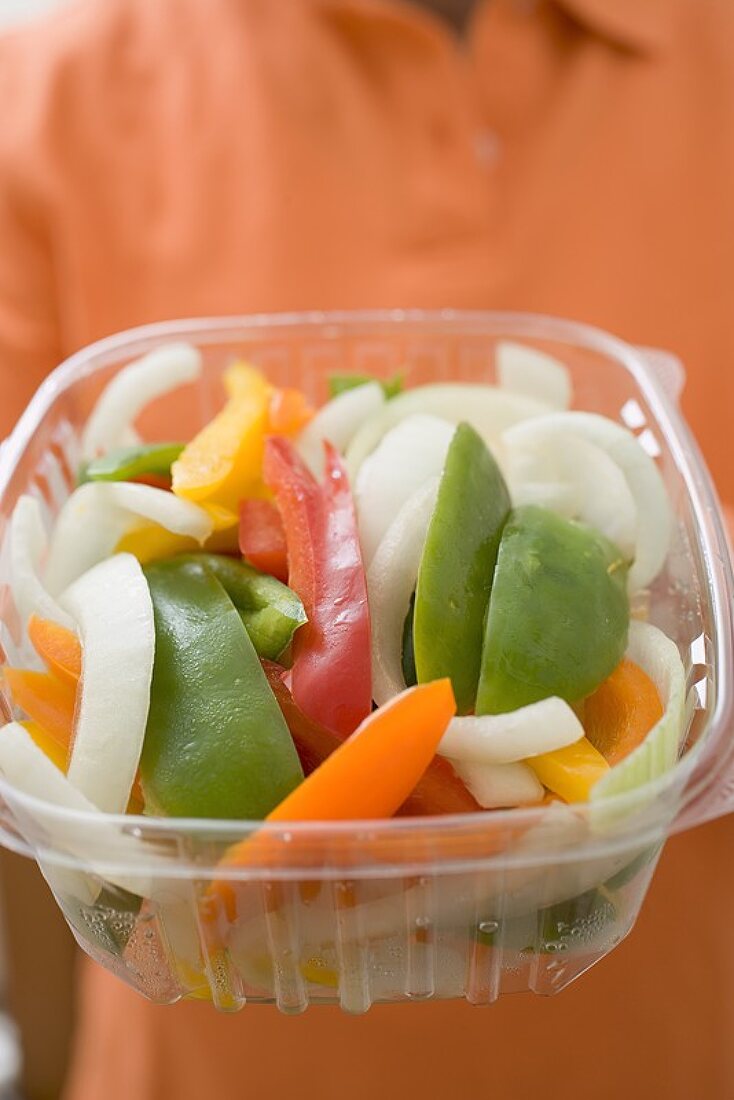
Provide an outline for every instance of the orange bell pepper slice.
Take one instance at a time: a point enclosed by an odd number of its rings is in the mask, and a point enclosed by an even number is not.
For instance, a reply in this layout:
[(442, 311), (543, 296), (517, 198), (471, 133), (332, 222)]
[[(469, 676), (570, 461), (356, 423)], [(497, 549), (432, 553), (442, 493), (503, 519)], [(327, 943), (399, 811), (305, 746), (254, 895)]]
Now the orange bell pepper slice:
[(584, 713), (584, 726), (587, 737), (610, 765), (616, 764), (638, 747), (650, 731), (663, 716), (663, 707), (657, 690), (653, 682), (639, 666), (624, 658), (613, 672), (585, 702)]
[(75, 690), (81, 674), (81, 645), (77, 637), (68, 629), (54, 622), (32, 615), (28, 624), (28, 634), (32, 645), (51, 673)]
[(313, 417), (315, 411), (303, 393), (296, 389), (284, 388), (274, 390), (270, 399), (268, 414), (268, 428), (271, 433), (292, 436), (297, 435)]

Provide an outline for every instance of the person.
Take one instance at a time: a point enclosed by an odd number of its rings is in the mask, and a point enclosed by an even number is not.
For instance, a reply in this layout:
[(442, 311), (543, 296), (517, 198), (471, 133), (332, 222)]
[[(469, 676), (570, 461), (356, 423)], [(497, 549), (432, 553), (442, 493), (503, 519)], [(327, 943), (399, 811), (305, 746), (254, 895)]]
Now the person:
[[(4, 39), (0, 47), (0, 429), (6, 432), (41, 378), (63, 357), (98, 337), (148, 321), (185, 316), (319, 308), (444, 307), (536, 310), (596, 324), (640, 345), (670, 349), (689, 371), (684, 407), (726, 501), (734, 496), (729, 432), (734, 400), (734, 314), (729, 306), (734, 266), (734, 6), (725, 0), (212, 0), (84, 0)], [(487, 1014), (462, 1002), (377, 1007), (359, 1020), (322, 1008), (291, 1020), (259, 1006), (225, 1019), (203, 1004), (154, 1007), (90, 962), (82, 966), (76, 1044), (66, 1100), (271, 1096), (366, 1097), (576, 1096), (726, 1100), (734, 1094), (734, 961), (729, 930), (734, 884), (729, 868), (734, 826), (728, 818), (670, 840), (634, 935), (560, 998), (502, 998)], [(32, 924), (11, 865), (4, 890), (16, 970), (30, 1020), (64, 1016), (63, 985), (32, 969), (36, 942), (57, 943)]]

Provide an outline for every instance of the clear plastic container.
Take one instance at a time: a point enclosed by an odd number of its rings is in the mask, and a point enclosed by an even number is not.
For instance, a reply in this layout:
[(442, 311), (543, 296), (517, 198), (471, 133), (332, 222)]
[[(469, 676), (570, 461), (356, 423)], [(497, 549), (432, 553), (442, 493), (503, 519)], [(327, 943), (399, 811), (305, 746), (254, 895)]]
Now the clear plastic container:
[[(0, 841), (37, 859), (79, 943), (88, 954), (149, 998), (163, 1004), (188, 996), (209, 999), (221, 1010), (274, 1001), (283, 1012), (299, 1012), (312, 1003), (337, 1003), (349, 1012), (363, 1012), (374, 1002), (460, 997), (483, 1005), (512, 990), (556, 993), (612, 949), (631, 929), (639, 910), (667, 835), (727, 811), (734, 806), (734, 745), (732, 741), (732, 574), (721, 514), (703, 461), (676, 407), (683, 374), (673, 358), (646, 354), (589, 327), (523, 314), (385, 312), (196, 320), (150, 326), (104, 340), (69, 359), (44, 383), (0, 452), (0, 658), (14, 664), (34, 662), (20, 635), (7, 585), (7, 521), (20, 494), (32, 491), (53, 516), (69, 491), (80, 429), (102, 387), (122, 365), (163, 342), (183, 338), (201, 347), (206, 365), (202, 381), (163, 401), (143, 418), (142, 431), (184, 438), (209, 418), (222, 401), (220, 371), (235, 355), (258, 362), (276, 383), (303, 387), (315, 400), (323, 400), (328, 372), (350, 370), (387, 376), (403, 370), (409, 385), (447, 379), (492, 381), (494, 348), (498, 338), (522, 340), (554, 353), (572, 369), (575, 407), (599, 412), (626, 424), (658, 459), (678, 521), (667, 565), (650, 594), (650, 618), (676, 639), (688, 668), (690, 726), (685, 753), (675, 770), (641, 798), (612, 800), (602, 813), (587, 806), (552, 806), (456, 817), (334, 824), (267, 825), (269, 865), (220, 871), (217, 864), (228, 847), (261, 826), (257, 823), (75, 815), (34, 800), (0, 781)], [(209, 887), (217, 877), (231, 885), (226, 906)], [(12, 711), (0, 694), (0, 710)]]

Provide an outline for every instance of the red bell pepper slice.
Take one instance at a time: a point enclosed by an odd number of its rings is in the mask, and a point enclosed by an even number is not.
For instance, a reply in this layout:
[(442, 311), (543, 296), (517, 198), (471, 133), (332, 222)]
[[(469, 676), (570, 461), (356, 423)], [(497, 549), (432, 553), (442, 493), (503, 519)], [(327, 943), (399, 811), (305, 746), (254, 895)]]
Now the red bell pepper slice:
[(326, 470), (323, 485), (317, 482), (287, 438), (272, 436), (265, 441), (264, 482), (273, 493), (285, 528), (289, 568), (288, 583), (303, 602), (309, 620), (294, 636), (291, 688), (294, 700), (305, 714), (343, 736), (349, 736), (372, 710), (370, 624), (365, 573), (360, 550), (354, 506), (345, 468), (336, 450), (326, 442)]
[(250, 564), (261, 571), (269, 574), (286, 583), (288, 578), (288, 559), (285, 533), (278, 509), (273, 503), (267, 500), (250, 499), (240, 502), (239, 548), (242, 554)]
[[(398, 816), (424, 816), (478, 812), (481, 808), (446, 759), (435, 756), (414, 790), (398, 811)], [(294, 701), (283, 679), (285, 670), (273, 662), (262, 661), (269, 683), (292, 735), (305, 775), (309, 775), (342, 743), (343, 738), (306, 716)]]

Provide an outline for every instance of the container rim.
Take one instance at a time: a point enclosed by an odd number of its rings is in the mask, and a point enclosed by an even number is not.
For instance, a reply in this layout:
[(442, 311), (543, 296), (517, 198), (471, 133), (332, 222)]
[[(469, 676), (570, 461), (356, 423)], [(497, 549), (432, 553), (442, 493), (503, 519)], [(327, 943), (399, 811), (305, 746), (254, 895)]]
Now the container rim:
[[(725, 735), (734, 710), (731, 670), (734, 666), (734, 630), (731, 613), (734, 579), (718, 498), (699, 449), (676, 406), (674, 396), (648, 366), (642, 352), (621, 339), (591, 325), (540, 314), (513, 311), (380, 309), (376, 310), (283, 312), (175, 319), (139, 326), (98, 340), (68, 357), (43, 381), (0, 450), (0, 502), (7, 491), (14, 471), (31, 442), (36, 428), (58, 399), (73, 383), (120, 361), (121, 356), (138, 357), (165, 341), (193, 340), (200, 346), (238, 340), (274, 329), (284, 332), (320, 328), (325, 339), (347, 329), (358, 335), (362, 329), (417, 326), (433, 333), (454, 333), (550, 340), (592, 350), (620, 362), (634, 378), (662, 430), (689, 497), (695, 517), (704, 572), (702, 582), (708, 590), (715, 626), (711, 660), (718, 673), (715, 702), (697, 743), (666, 776), (638, 790), (610, 797), (602, 803), (615, 817), (624, 815), (626, 841), (639, 840), (643, 829), (673, 832), (685, 808), (687, 826), (697, 823), (693, 810), (707, 800), (734, 759), (734, 739)], [(428, 825), (446, 832), (486, 827), (490, 810), (469, 814), (371, 821), (267, 823), (261, 821), (173, 818), (104, 814), (105, 822), (143, 836), (220, 836), (264, 830), (271, 835), (325, 833), (336, 836), (367, 831), (387, 835), (415, 832)], [(66, 810), (24, 794), (0, 776), (0, 797), (8, 804), (22, 804), (30, 811), (91, 826), (99, 820), (99, 813)], [(493, 826), (510, 826), (521, 819), (539, 823), (547, 806), (490, 811)], [(649, 812), (655, 801), (674, 789), (681, 792), (674, 808), (656, 819)], [(581, 813), (600, 803), (576, 803), (568, 808)], [(635, 810), (644, 801), (643, 818)], [(584, 843), (572, 848), (578, 856)]]

